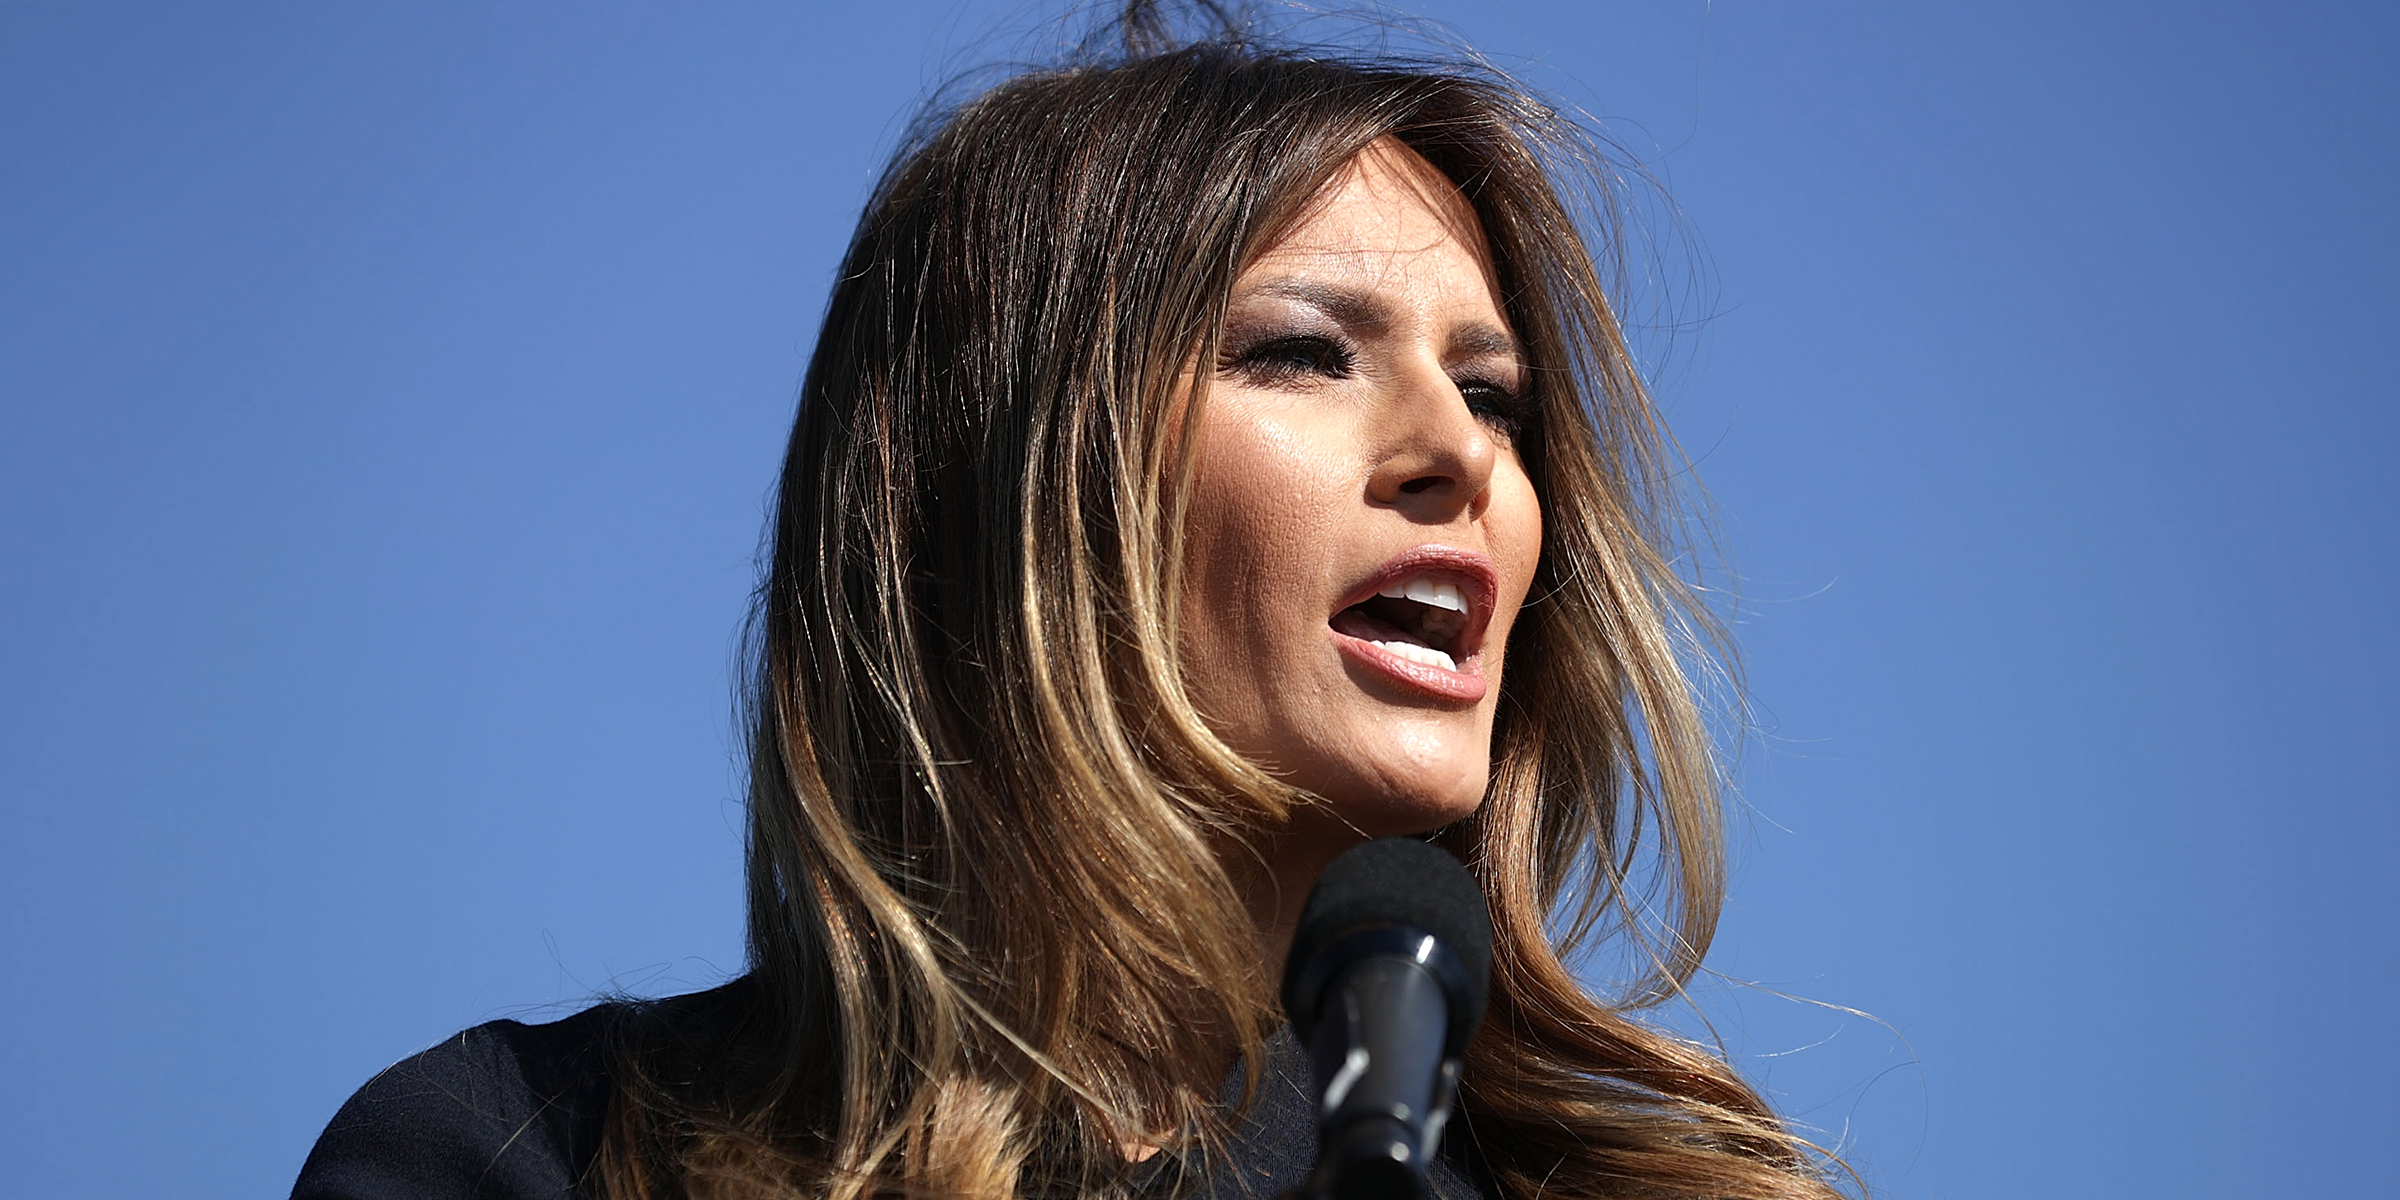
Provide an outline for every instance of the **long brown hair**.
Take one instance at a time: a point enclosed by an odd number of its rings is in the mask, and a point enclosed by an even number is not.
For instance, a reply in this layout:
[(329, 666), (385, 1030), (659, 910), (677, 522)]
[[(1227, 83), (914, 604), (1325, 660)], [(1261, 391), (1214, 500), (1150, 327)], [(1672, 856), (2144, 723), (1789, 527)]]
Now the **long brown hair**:
[[(1183, 461), (1171, 414), (1193, 421), (1206, 396), (1174, 394), (1189, 364), (1211, 362), (1234, 278), (1359, 150), (1396, 137), (1450, 178), (1479, 215), (1534, 379), (1538, 413), (1517, 441), (1544, 506), (1544, 555), (1509, 651), (1487, 801), (1438, 837), (1467, 862), (1489, 896), (1497, 940), (1490, 1015), (1470, 1050), (1457, 1129), (1510, 1196), (1830, 1196), (1813, 1158), (1726, 1064), (1621, 1012), (1676, 991), (1707, 950), (1724, 883), (1715, 767), (1693, 680), (1712, 624), (1668, 557), (1683, 535), (1671, 455), (1609, 304), (1619, 231), (1596, 150), (1576, 125), (1487, 70), (1282, 51), (1230, 35), (1178, 46), (1146, 45), (1139, 21), (1125, 54), (1021, 75), (921, 122), (876, 188), (840, 271), (799, 401), (752, 629), (748, 875), (751, 970), (704, 1020), (659, 1020), (629, 1039), (598, 1175), (612, 1196), (1120, 1196), (1144, 1185), (1127, 1146), (1205, 1147), (1227, 1119), (1215, 1101), (1228, 1045), (1254, 1065), (1275, 1019), (1254, 925), (1221, 856), (1309, 804), (1214, 739), (1181, 687), (1175, 626)], [(1612, 1005), (1588, 995), (1569, 968), (1577, 950), (1600, 938), (1634, 948), (1644, 974)]]

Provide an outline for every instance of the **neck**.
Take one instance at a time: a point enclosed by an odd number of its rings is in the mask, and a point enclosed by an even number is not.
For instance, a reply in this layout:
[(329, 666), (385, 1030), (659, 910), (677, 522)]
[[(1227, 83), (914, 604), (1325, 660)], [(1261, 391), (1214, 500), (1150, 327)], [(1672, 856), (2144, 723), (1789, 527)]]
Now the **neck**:
[(1366, 835), (1323, 808), (1312, 806), (1295, 812), (1290, 826), (1260, 837), (1253, 846), (1237, 851), (1227, 862), (1259, 933), (1258, 946), (1260, 977), (1279, 988), (1290, 946), (1301, 911), (1319, 875), (1333, 858), (1364, 840)]

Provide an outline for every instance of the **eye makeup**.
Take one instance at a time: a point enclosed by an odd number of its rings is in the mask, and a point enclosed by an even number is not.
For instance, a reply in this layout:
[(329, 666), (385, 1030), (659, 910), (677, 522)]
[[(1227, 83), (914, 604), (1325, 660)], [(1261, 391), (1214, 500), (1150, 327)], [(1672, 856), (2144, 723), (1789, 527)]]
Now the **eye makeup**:
[(1509, 386), (1482, 376), (1467, 374), (1453, 379), (1468, 407), (1479, 419), (1512, 442), (1519, 437), (1538, 414), (1537, 400), (1529, 388)]
[[(1218, 375), (1265, 387), (1294, 387), (1317, 381), (1341, 381), (1357, 375), (1363, 350), (1347, 335), (1329, 331), (1317, 322), (1262, 322), (1248, 329), (1232, 329), (1219, 359)], [(1515, 372), (1477, 362), (1451, 377), (1469, 411), (1499, 434), (1513, 441), (1535, 415), (1531, 392), (1502, 380)]]
[(1297, 383), (1307, 379), (1347, 379), (1357, 371), (1358, 349), (1344, 336), (1304, 328), (1268, 328), (1235, 340), (1221, 357), (1219, 372), (1269, 386)]

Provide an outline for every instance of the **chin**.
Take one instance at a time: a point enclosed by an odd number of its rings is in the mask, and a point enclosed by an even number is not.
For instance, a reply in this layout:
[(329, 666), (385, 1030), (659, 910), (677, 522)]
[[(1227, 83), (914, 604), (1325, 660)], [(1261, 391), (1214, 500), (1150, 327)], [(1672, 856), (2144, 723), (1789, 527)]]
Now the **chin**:
[(1480, 807), (1489, 785), (1489, 756), (1479, 754), (1435, 761), (1416, 760), (1364, 770), (1315, 791), (1327, 800), (1340, 823), (1369, 837), (1427, 834), (1471, 815)]

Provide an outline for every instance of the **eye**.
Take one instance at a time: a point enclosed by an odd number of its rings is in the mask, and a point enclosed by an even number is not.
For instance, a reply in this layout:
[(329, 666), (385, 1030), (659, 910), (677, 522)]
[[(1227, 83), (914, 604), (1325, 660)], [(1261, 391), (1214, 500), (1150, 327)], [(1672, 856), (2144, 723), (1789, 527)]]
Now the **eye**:
[(1455, 381), (1468, 410), (1495, 430), (1511, 440), (1516, 438), (1533, 415), (1533, 404), (1530, 396), (1523, 392), (1486, 379), (1468, 376)]
[(1355, 368), (1355, 353), (1339, 340), (1321, 335), (1289, 335), (1269, 338), (1243, 347), (1226, 356), (1224, 370), (1270, 385), (1308, 378), (1340, 379), (1349, 377)]

